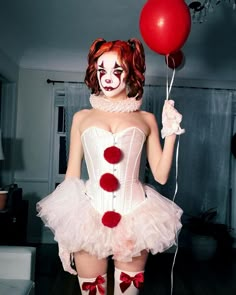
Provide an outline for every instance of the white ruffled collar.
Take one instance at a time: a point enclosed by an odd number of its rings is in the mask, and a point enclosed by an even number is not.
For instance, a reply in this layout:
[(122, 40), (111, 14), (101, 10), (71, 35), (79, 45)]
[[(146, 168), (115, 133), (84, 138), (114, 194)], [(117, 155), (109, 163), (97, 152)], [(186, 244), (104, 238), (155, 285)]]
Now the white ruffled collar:
[(140, 109), (142, 103), (142, 99), (138, 100), (134, 97), (129, 98), (122, 100), (113, 100), (109, 99), (102, 95), (96, 95), (92, 94), (90, 97), (90, 103), (93, 108), (96, 109), (108, 112), (134, 112)]

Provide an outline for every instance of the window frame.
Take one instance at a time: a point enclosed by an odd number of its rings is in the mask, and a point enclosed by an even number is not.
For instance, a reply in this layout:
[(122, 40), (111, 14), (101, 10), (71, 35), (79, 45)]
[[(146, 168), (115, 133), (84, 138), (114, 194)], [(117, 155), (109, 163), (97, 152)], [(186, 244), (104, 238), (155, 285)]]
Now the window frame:
[(65, 105), (65, 88), (63, 87), (55, 86), (55, 84), (53, 88), (52, 99), (53, 103), (52, 104), (52, 118), (51, 122), (52, 126), (51, 130), (51, 144), (50, 155), (49, 188), (49, 192), (53, 191), (57, 185), (63, 181), (65, 177), (65, 174), (60, 174), (59, 171), (60, 149), (60, 137), (65, 137), (66, 139), (65, 125), (63, 131), (58, 131), (59, 108), (60, 107), (64, 107)]

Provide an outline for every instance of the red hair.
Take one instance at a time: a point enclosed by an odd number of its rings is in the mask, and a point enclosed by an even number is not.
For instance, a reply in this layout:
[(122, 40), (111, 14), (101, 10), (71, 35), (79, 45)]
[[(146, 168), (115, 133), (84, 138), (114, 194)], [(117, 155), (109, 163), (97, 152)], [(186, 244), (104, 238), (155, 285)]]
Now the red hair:
[(85, 80), (84, 80), (89, 89), (91, 89), (92, 94), (98, 95), (100, 93), (100, 89), (97, 77), (97, 61), (99, 57), (103, 54), (107, 52), (116, 52), (120, 61), (122, 66), (126, 73), (125, 81), (128, 87), (128, 97), (137, 97), (137, 99), (142, 98), (143, 90), (145, 79), (144, 74), (146, 69), (145, 64), (145, 58), (144, 49), (142, 44), (139, 40), (134, 38), (127, 41), (115, 40), (117, 41), (110, 41), (108, 42), (101, 38), (97, 38), (92, 44), (89, 51), (88, 58), (88, 66), (86, 71)]

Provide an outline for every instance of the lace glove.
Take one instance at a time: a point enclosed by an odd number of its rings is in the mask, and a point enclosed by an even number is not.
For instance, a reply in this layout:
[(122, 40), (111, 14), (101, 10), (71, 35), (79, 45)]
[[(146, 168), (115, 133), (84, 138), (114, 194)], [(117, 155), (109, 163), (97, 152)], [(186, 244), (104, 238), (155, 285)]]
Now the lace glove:
[(163, 127), (161, 131), (161, 136), (163, 139), (168, 136), (174, 134), (180, 135), (181, 134), (185, 132), (185, 129), (181, 129), (180, 124), (182, 120), (182, 116), (174, 107), (174, 103), (176, 103), (172, 100), (165, 100), (162, 113), (162, 123)]
[(58, 244), (59, 248), (59, 256), (61, 260), (64, 271), (66, 271), (73, 275), (77, 275), (77, 273), (71, 266), (71, 253), (70, 253), (62, 247), (59, 245)]

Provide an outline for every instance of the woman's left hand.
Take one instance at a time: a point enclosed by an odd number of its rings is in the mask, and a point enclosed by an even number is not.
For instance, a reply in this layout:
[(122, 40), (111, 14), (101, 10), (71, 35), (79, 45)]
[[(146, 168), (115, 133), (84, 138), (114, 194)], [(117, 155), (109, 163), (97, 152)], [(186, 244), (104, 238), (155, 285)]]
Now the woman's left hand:
[(182, 116), (174, 107), (175, 102), (172, 100), (165, 100), (162, 113), (162, 123), (163, 127), (161, 131), (161, 135), (163, 139), (164, 138), (170, 135), (175, 134), (179, 135), (185, 132), (185, 130), (180, 127), (180, 124), (182, 120)]

